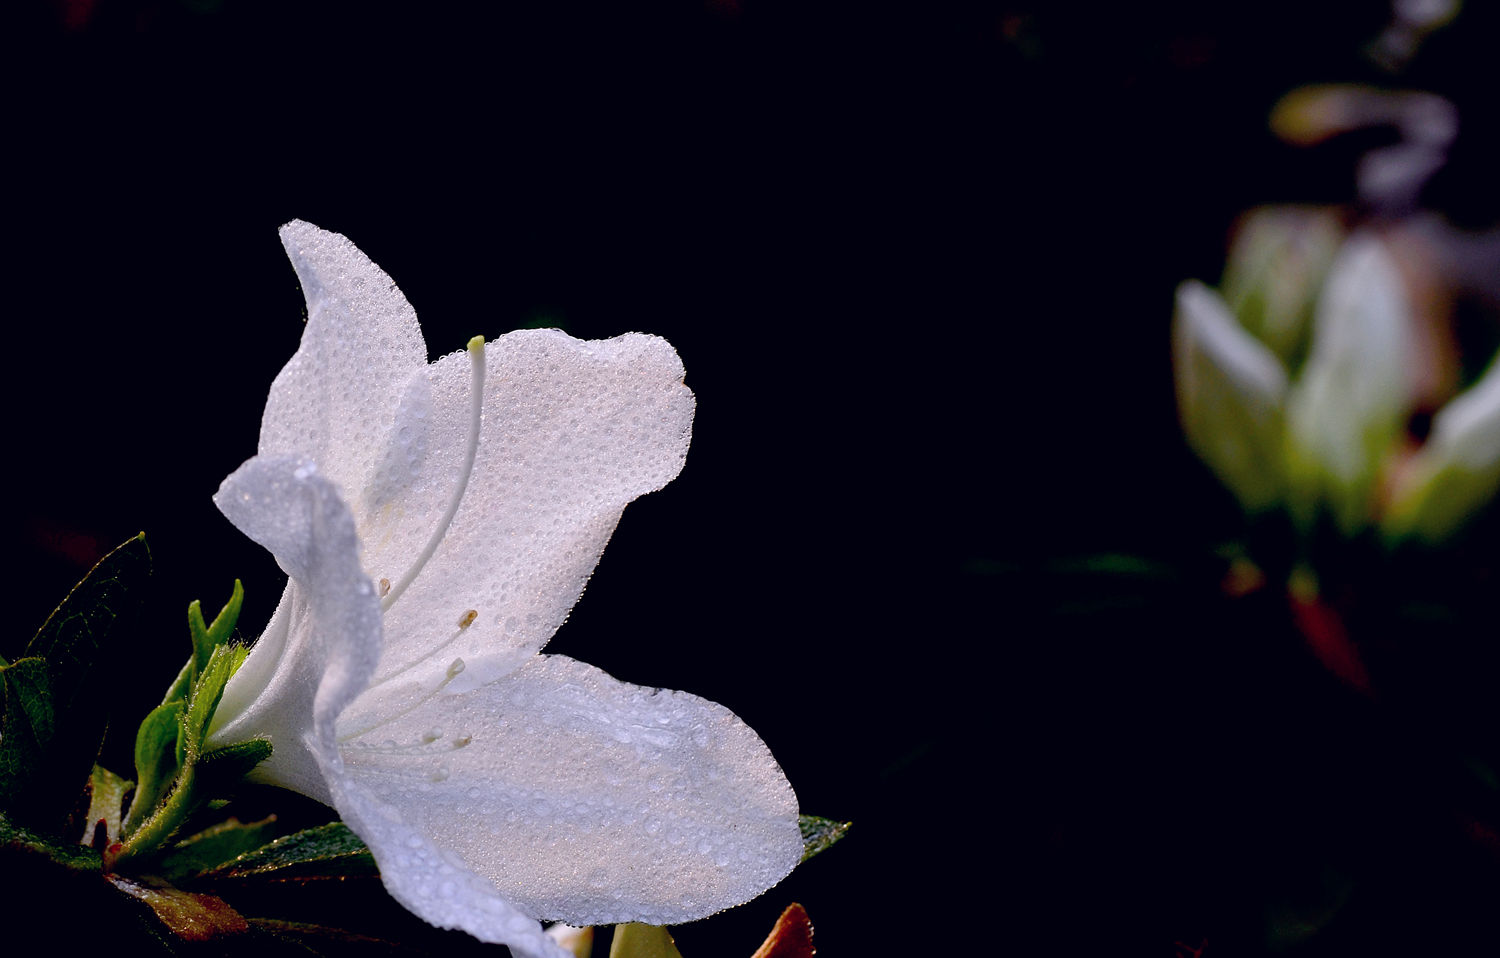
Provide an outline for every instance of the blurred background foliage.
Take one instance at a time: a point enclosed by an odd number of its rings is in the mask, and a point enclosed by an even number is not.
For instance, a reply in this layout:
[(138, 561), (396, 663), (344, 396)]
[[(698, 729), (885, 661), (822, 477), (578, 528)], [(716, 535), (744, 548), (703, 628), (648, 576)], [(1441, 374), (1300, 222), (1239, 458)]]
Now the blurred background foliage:
[[(212, 510), (210, 493), (253, 449), (265, 388), (297, 343), (302, 298), (274, 231), (294, 216), (346, 234), (394, 277), (418, 311), (434, 356), (521, 325), (551, 324), (588, 338), (640, 328), (673, 341), (700, 401), (692, 455), (679, 481), (630, 507), (585, 597), (552, 645), (632, 681), (687, 689), (730, 706), (768, 740), (809, 812), (856, 821), (851, 837), (754, 904), (674, 932), (684, 955), (749, 953), (789, 900), (806, 905), (826, 955), (973, 946), (1004, 954), (1206, 955), (1420, 953), (1496, 944), (1497, 834), (1493, 517), (1449, 550), (1396, 556), (1337, 541), (1321, 554), (1319, 603), (1287, 600), (1295, 549), (1284, 530), (1246, 525), (1237, 503), (1183, 441), (1174, 399), (1169, 326), (1178, 282), (1220, 277), (1236, 220), (1264, 203), (1318, 204), (1367, 217), (1354, 174), (1359, 158), (1398, 136), (1379, 124), (1301, 147), (1277, 138), (1266, 122), (1281, 97), (1310, 83), (1359, 83), (1437, 93), (1454, 106), (1459, 132), (1415, 202), (1465, 230), (1495, 227), (1500, 109), (1483, 72), (1500, 25), (1492, 7), (1473, 3), (1408, 56), (1370, 55), (1393, 19), (1390, 3), (795, 2), (422, 4), (268, 0), (63, 0), (7, 7), (3, 16), (11, 182), (9, 440), (12, 604), (0, 653), (17, 648), (94, 558), (142, 528), (153, 545), (161, 632), (119, 676), (121, 726), (133, 728), (181, 657), (182, 608), (244, 579), (248, 635), (275, 607), (281, 574)], [(1309, 637), (1333, 633), (1357, 649), (1369, 687), (1341, 679)]]

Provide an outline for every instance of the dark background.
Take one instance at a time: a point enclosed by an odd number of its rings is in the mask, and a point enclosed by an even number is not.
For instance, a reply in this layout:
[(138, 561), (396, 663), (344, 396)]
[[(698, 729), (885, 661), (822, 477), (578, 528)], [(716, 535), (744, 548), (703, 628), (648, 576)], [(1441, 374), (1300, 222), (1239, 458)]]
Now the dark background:
[[(730, 706), (770, 743), (809, 813), (854, 820), (852, 837), (753, 904), (678, 931), (686, 958), (749, 953), (787, 901), (807, 906), (823, 953), (1160, 954), (1208, 939), (1206, 954), (1353, 954), (1491, 942), (1495, 858), (1452, 811), (1422, 735), (1336, 684), (1290, 639), (1265, 640), (1277, 610), (1216, 604), (1214, 542), (1237, 531), (1234, 506), (1178, 438), (1167, 335), (1175, 283), (1217, 277), (1234, 216), (1262, 201), (1350, 201), (1358, 143), (1303, 153), (1275, 143), (1264, 120), (1278, 96), (1307, 81), (1376, 81), (1444, 92), (1459, 106), (1464, 132), (1429, 201), (1468, 226), (1496, 218), (1492, 14), (1474, 5), (1394, 82), (1360, 53), (1389, 17), (1386, 4), (712, 2), (510, 4), (77, 0), (7, 10), (7, 297), (11, 587), (9, 655), (106, 548), (144, 528), (156, 559), (155, 637), (121, 667), (115, 765), (128, 767), (128, 733), (188, 650), (181, 610), (192, 597), (217, 608), (237, 575), (247, 584), (246, 634), (263, 624), (283, 586), (275, 565), (217, 514), (209, 495), (254, 449), (265, 390), (299, 338), (302, 298), (275, 229), (295, 217), (347, 235), (394, 278), (418, 311), (433, 357), (525, 324), (558, 325), (585, 339), (648, 330), (676, 345), (698, 399), (693, 449), (681, 478), (630, 507), (573, 617), (550, 646), (637, 683), (687, 689)], [(1123, 552), (1149, 557), (1144, 584), (1078, 597), (1071, 557)]]

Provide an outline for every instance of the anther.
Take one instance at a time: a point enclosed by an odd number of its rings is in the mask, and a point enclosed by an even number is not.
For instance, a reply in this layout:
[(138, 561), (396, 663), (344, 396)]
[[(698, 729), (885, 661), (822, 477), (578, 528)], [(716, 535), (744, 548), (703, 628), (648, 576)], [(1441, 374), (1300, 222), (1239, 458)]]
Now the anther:
[(382, 578), (379, 581), (379, 595), (382, 599), (389, 594), (391, 587), (390, 579)]
[(458, 622), (459, 629), (467, 629), (477, 618), (478, 614), (477, 610), (470, 609), (463, 613)]

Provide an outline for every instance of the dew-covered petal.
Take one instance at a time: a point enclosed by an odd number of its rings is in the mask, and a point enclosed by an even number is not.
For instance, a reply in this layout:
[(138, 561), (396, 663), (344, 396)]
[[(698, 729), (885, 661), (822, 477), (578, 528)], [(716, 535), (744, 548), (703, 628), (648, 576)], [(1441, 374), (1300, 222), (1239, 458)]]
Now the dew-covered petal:
[(1200, 283), (1188, 281), (1179, 288), (1173, 330), (1174, 368), (1179, 410), (1185, 433), (1194, 450), (1251, 512), (1277, 503), (1283, 490), (1280, 463), (1283, 435), (1283, 408), (1287, 386), (1286, 373), (1274, 353), (1238, 324), (1219, 295)]
[(387, 891), (408, 910), (434, 926), (464, 931), (483, 941), (507, 945), (518, 958), (571, 958), (571, 954), (546, 935), (538, 921), (507, 901), (493, 884), (474, 872), (457, 855), (436, 843), (409, 809), (402, 809), (385, 801), (333, 763), (325, 765), (334, 804), (344, 822), (371, 848)]
[[(577, 600), (627, 502), (668, 482), (681, 470), (690, 439), (694, 401), (675, 350), (661, 338), (634, 333), (604, 341), (579, 341), (557, 330), (522, 330), (486, 344), (483, 425), (471, 478), (455, 518), (431, 560), (385, 615), (386, 648), (372, 690), (358, 701), (345, 721), (357, 728), (365, 712), (385, 713), (441, 681), (455, 657), (468, 666), (449, 691), (483, 684), (519, 665), (550, 639)], [(383, 485), (367, 492), (360, 522), (366, 569), (375, 580), (399, 581), (422, 549), (455, 490), (467, 441), (472, 373), (468, 356), (460, 352), (433, 364), (420, 400), (408, 399), (394, 433), (423, 443), (411, 456), (412, 470), (382, 469)]]
[(763, 741), (727, 708), (687, 693), (637, 687), (563, 656), (537, 656), (502, 679), (458, 695), (437, 695), (415, 710), (342, 745), (347, 782), (399, 810), (399, 818), (497, 886), (502, 897), (538, 917), (582, 925), (634, 920), (663, 925), (695, 919), (748, 900), (779, 881), (796, 865), (802, 852), (795, 795)]
[(379, 654), (381, 627), (379, 600), (358, 562), (358, 539), (353, 518), (334, 485), (309, 461), (293, 457), (255, 457), (225, 480), (214, 501), (236, 527), (270, 551), (291, 580), (271, 624), (225, 689), (209, 739), (210, 748), (257, 737), (271, 741), (273, 756), (256, 770), (255, 776), (329, 802), (323, 767), (339, 763), (333, 720), (367, 683)]
[(317, 463), (323, 474), (334, 481), (351, 503), (378, 466), (400, 400), (413, 376), (426, 367), (426, 349), (415, 313), (393, 281), (345, 237), (297, 220), (281, 228), (281, 238), (302, 286), (307, 305), (307, 321), (298, 350), (274, 380), (263, 416), (259, 450), (261, 455), (300, 455)]
[(1381, 463), (1408, 417), (1413, 397), (1408, 371), (1414, 350), (1411, 305), (1398, 269), (1382, 243), (1372, 236), (1355, 236), (1346, 243), (1335, 260), (1316, 309), (1311, 353), (1300, 380), (1288, 398), (1288, 454), (1293, 512), (1304, 524), (1312, 519), (1317, 503), (1327, 504), (1342, 531), (1351, 535), (1368, 520)]

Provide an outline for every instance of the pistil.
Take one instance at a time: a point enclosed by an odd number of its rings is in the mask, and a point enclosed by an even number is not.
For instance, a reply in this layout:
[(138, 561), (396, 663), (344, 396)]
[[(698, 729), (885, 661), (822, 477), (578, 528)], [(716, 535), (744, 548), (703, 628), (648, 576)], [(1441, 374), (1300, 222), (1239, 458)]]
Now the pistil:
[(386, 580), (382, 580), (382, 611), (388, 611), (418, 576), (435, 553), (450, 526), (464, 496), (471, 476), (478, 448), (483, 410), (483, 391), (485, 375), (484, 340), (482, 336), (474, 336), (466, 346), (471, 360), (470, 425), (464, 459), (459, 478), (448, 506), (424, 548), (408, 571), (385, 591), (384, 586)]

